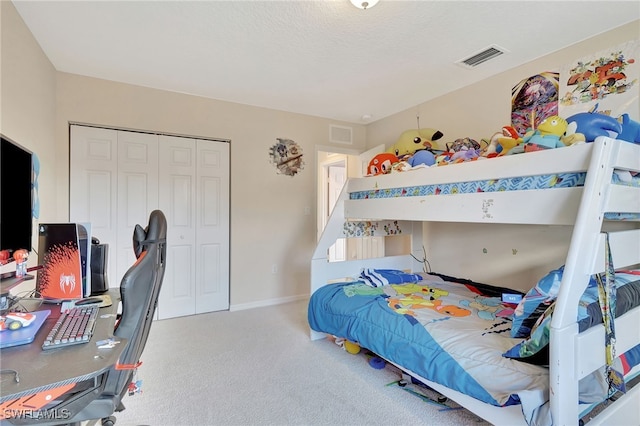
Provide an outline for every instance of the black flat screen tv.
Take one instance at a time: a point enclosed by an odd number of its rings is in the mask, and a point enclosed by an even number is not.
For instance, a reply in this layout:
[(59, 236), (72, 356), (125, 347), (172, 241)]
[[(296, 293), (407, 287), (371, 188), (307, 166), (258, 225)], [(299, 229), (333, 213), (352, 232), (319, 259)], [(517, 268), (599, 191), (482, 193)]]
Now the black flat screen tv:
[(1, 140), (0, 145), (0, 250), (7, 250), (11, 253), (19, 249), (25, 249), (31, 252), (33, 227), (32, 216), (33, 178), (32, 152), (26, 149), (5, 136), (0, 135)]

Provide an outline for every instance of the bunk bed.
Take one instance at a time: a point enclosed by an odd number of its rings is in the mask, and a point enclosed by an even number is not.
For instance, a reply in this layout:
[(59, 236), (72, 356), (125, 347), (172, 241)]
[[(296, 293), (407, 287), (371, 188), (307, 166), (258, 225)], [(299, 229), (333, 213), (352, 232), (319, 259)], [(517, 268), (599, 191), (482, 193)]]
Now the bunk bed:
[[(618, 311), (614, 321), (605, 311), (599, 321), (584, 327), (584, 297), (597, 277), (603, 278), (603, 292), (606, 296), (607, 280), (613, 286), (616, 275), (606, 271), (638, 268), (640, 257), (640, 145), (602, 137), (592, 143), (458, 164), (348, 180), (318, 242), (311, 264), (311, 296), (308, 313), (312, 339), (320, 339), (329, 334), (359, 343), (427, 385), (495, 425), (533, 424), (573, 425), (600, 400), (609, 399), (588, 422), (592, 424), (640, 424), (640, 386), (631, 387), (612, 398), (605, 374), (611, 371), (626, 353), (635, 353), (632, 358), (640, 361), (640, 306), (627, 302), (625, 312)], [(371, 285), (366, 271), (421, 271), (423, 266), (412, 253), (422, 253), (424, 245), (422, 225), (423, 221), (508, 224), (559, 225), (572, 226), (571, 241), (563, 263), (553, 309), (537, 320), (547, 324), (548, 361), (533, 363), (507, 358), (509, 347), (526, 341), (528, 336), (510, 337), (509, 332), (490, 333), (491, 327), (510, 327), (514, 312), (489, 318), (493, 323), (479, 325), (475, 333), (493, 335), (479, 348), (470, 346), (463, 358), (490, 351), (499, 354), (497, 362), (505, 372), (502, 377), (492, 371), (488, 386), (474, 376), (467, 380), (460, 379), (466, 367), (450, 360), (461, 356), (429, 351), (443, 349), (437, 336), (428, 336), (433, 348), (415, 348), (413, 342), (419, 340), (414, 334), (403, 335), (407, 322), (422, 322), (427, 329), (438, 321), (439, 333), (446, 334), (446, 324), (456, 323), (413, 314), (416, 307), (391, 299), (403, 290), (391, 285)], [(398, 234), (411, 235), (411, 253), (376, 258), (329, 262), (326, 253), (338, 238)], [(400, 280), (400, 285), (419, 285), (417, 291), (446, 293), (448, 303), (461, 307), (455, 286), (461, 287), (462, 298), (501, 296), (510, 297), (517, 292), (434, 274), (421, 274), (417, 280)], [(604, 396), (586, 397), (593, 384), (606, 387)], [(626, 364), (625, 380), (639, 375), (640, 367)], [(628, 226), (609, 231), (604, 225), (613, 220), (627, 222)], [(495, 362), (480, 359), (475, 368)], [(441, 318), (454, 319), (455, 313), (447, 312)], [(454, 370), (443, 371), (449, 361)], [(495, 398), (501, 386), (506, 392)], [(440, 303), (435, 296), (430, 308)], [(521, 380), (528, 381), (520, 385), (512, 384)]]

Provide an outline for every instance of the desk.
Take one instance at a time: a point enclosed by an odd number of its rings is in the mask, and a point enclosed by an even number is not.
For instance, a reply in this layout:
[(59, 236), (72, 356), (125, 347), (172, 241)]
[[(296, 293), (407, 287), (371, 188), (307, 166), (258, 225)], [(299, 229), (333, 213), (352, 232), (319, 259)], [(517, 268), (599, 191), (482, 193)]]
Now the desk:
[(0, 382), (0, 404), (61, 386), (73, 384), (99, 376), (115, 365), (126, 345), (126, 339), (119, 339), (120, 343), (111, 348), (99, 349), (95, 342), (112, 337), (120, 297), (118, 288), (108, 291), (112, 301), (112, 306), (101, 308), (91, 341), (85, 343), (46, 351), (42, 350), (43, 341), (59, 315), (60, 305), (44, 304), (39, 309), (50, 309), (51, 313), (36, 336), (34, 342), (30, 344), (0, 349), (1, 368), (16, 370), (19, 374), (20, 382), (16, 384), (14, 374), (8, 373), (1, 375)]

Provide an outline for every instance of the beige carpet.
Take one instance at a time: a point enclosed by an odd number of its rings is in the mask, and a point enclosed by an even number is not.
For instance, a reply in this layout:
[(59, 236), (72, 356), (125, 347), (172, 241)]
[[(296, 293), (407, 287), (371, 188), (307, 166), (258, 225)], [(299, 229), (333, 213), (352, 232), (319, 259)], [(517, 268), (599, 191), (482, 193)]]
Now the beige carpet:
[(395, 385), (386, 386), (400, 378), (397, 370), (392, 365), (378, 371), (368, 364), (369, 357), (363, 353), (356, 355), (349, 354), (329, 339), (311, 342), (306, 318), (307, 300), (280, 305), (233, 312), (222, 312), (158, 321), (153, 324), (137, 377), (142, 383), (142, 392), (124, 398), (125, 411), (116, 414), (118, 425), (357, 425), (487, 425), (477, 417), (464, 409), (447, 410), (425, 401)]

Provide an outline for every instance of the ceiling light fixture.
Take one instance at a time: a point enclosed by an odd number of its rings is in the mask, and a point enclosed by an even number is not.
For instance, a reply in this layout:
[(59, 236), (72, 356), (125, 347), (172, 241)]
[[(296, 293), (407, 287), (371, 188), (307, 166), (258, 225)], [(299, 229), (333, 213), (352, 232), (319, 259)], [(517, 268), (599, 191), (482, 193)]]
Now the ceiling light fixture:
[(370, 8), (374, 6), (378, 3), (379, 0), (350, 0), (351, 3), (356, 7), (365, 10)]

